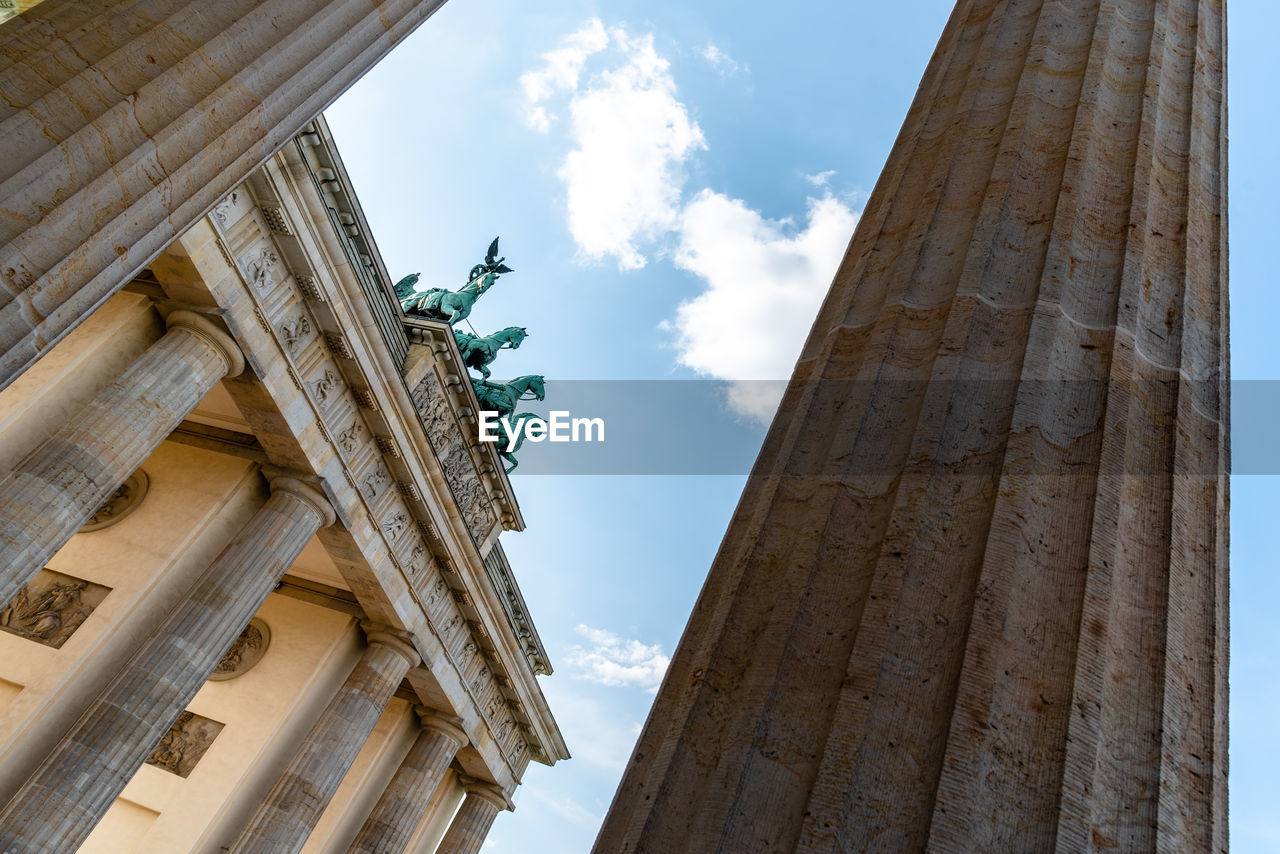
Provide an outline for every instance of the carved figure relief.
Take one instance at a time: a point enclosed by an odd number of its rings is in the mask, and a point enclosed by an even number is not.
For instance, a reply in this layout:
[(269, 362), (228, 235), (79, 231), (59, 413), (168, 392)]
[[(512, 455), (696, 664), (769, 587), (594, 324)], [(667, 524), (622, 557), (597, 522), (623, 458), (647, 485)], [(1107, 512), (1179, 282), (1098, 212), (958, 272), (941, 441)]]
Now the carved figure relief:
[(281, 335), (288, 350), (292, 354), (298, 345), (311, 331), (310, 323), (305, 314), (300, 314), (296, 318), (281, 325), (280, 330)]
[(338, 441), (343, 450), (349, 453), (353, 453), (356, 449), (359, 437), (364, 428), (362, 424), (357, 420), (346, 430), (339, 434)]
[(406, 565), (411, 574), (416, 577), (421, 575), (425, 571), (428, 561), (426, 546), (420, 540), (416, 542), (411, 551)]
[(223, 728), (224, 724), (185, 710), (146, 760), (146, 764), (157, 767), (186, 779)]
[(496, 520), (489, 499), (469, 454), (462, 430), (458, 425), (450, 409), (443, 389), (434, 372), (429, 372), (414, 388), (411, 395), (433, 449), (442, 463), (446, 480), (453, 494), (471, 535), (479, 542), (485, 538)]
[(270, 282), (270, 272), (278, 262), (278, 256), (270, 247), (264, 247), (242, 259), (248, 280), (256, 289), (263, 290)]
[(264, 656), (270, 643), (271, 633), (268, 625), (263, 621), (255, 617), (235, 640), (214, 671), (209, 677), (209, 681), (224, 681), (236, 678), (251, 670)]
[(45, 568), (15, 596), (0, 612), (0, 630), (58, 649), (79, 628), (111, 590), (107, 587)]
[(126, 480), (80, 529), (82, 533), (100, 530), (115, 524), (137, 509), (145, 497), (149, 488), (149, 478), (145, 471), (138, 469)]
[(389, 475), (383, 466), (379, 465), (373, 472), (366, 476), (363, 482), (363, 493), (367, 499), (372, 500), (378, 496), (390, 481)]
[(330, 394), (340, 387), (341, 381), (337, 375), (330, 369), (326, 369), (323, 375), (315, 383), (315, 393), (320, 402), (325, 402), (328, 398)]
[(240, 195), (238, 190), (233, 190), (228, 196), (214, 206), (211, 212), (212, 217), (217, 223), (219, 227), (225, 229), (228, 224), (230, 214), (236, 205)]
[(393, 539), (403, 532), (408, 525), (409, 519), (405, 513), (401, 512), (388, 517), (381, 526), (383, 531), (388, 537)]

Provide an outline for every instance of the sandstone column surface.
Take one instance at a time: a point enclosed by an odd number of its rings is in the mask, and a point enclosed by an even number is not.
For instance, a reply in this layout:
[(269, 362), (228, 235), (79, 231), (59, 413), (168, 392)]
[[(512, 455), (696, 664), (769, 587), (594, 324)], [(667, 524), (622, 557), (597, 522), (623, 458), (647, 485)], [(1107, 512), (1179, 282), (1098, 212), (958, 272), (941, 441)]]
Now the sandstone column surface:
[(296, 480), (283, 477), (272, 480), (272, 495), (204, 573), (185, 600), (177, 606), (76, 723), (0, 815), (0, 852), (75, 852), (125, 786), (217, 666), (228, 649), (311, 538), (321, 527), (334, 523), (334, 511), (319, 491)]
[(99, 391), (76, 418), (30, 452), (0, 483), (0, 602), (7, 602), (42, 569), (49, 558), (61, 548), (223, 377), (239, 375), (244, 365), (243, 354), (229, 336), (205, 318), (191, 312), (175, 311), (168, 316), (168, 332), (136, 359), (119, 378)]
[(463, 801), (436, 850), (435, 854), (478, 854), (498, 813), (509, 808), (507, 800), (499, 788), (492, 784), (470, 779), (464, 779), (466, 794)]
[(230, 850), (235, 854), (287, 854), (301, 850), (405, 675), (421, 658), (405, 634), (371, 628), (367, 630), (368, 646), (360, 660), (306, 736), (303, 743), (266, 796), (262, 804)]
[(0, 389), (111, 295), (439, 7), (444, 0), (175, 0), (86, 2), (82, 0), (47, 0), (0, 29), (0, 238)]
[(394, 854), (406, 851), (414, 832), (425, 816), (431, 797), (443, 779), (459, 749), (469, 743), (466, 734), (459, 726), (460, 721), (419, 707), (418, 712), (422, 721), (422, 730), (348, 850), (362, 854)]
[(1123, 851), (1226, 851), (1227, 486), (1228, 446), (1224, 3), (1220, 0), (959, 0), (933, 56), (902, 130), (840, 265), (597, 841), (596, 852)]

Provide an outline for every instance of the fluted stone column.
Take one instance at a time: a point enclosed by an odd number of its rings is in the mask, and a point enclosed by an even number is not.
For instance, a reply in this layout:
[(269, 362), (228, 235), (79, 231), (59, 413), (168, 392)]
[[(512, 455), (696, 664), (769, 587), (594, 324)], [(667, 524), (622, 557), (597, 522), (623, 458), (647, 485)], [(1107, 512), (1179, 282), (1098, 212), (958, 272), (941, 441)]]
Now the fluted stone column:
[(203, 574), (185, 600), (178, 605), (75, 724), (0, 815), (0, 852), (75, 852), (216, 667), (224, 654), (311, 538), (322, 527), (333, 523), (334, 512), (320, 491), (291, 478), (274, 478), (269, 499)]
[(415, 831), (425, 816), (430, 800), (460, 748), (469, 742), (457, 718), (448, 718), (419, 706), (417, 710), (422, 722), (422, 730), (348, 850), (365, 854), (394, 854), (405, 851)]
[(305, 738), (296, 754), (266, 796), (264, 802), (230, 850), (235, 854), (283, 854), (300, 851), (405, 675), (421, 660), (408, 635), (365, 624), (368, 648)]
[(74, 419), (34, 449), (0, 482), (0, 602), (8, 602), (98, 509), (223, 377), (239, 375), (245, 363), (237, 345), (208, 319), (187, 311), (174, 311), (167, 317), (168, 332), (141, 354), (118, 379), (100, 390)]
[(1226, 851), (1227, 425), (1224, 24), (1223, 0), (959, 0), (821, 311), (596, 843), (596, 852), (973, 851)]
[(462, 804), (452, 820), (434, 854), (478, 854), (494, 821), (500, 811), (512, 808), (499, 787), (493, 784), (469, 778), (462, 778), (466, 793)]
[(0, 389), (126, 282), (441, 5), (442, 0), (227, 0), (214, 4), (189, 0), (84, 2), (80, 0), (48, 0), (0, 29), (0, 238)]

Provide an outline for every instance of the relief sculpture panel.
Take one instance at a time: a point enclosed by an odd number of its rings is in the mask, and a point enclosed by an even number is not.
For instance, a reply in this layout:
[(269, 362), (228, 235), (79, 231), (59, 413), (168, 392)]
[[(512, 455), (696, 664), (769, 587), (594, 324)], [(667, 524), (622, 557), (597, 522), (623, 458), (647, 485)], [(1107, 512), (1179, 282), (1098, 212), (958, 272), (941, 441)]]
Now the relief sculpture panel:
[(184, 711), (147, 759), (145, 763), (157, 767), (186, 779), (223, 728), (224, 724), (188, 711)]
[(471, 535), (478, 543), (486, 537), (496, 521), (488, 496), (472, 461), (462, 431), (451, 411), (444, 391), (435, 373), (429, 371), (413, 390), (412, 397), (434, 451), (441, 461), (446, 480), (457, 503)]
[(107, 587), (45, 568), (0, 611), (0, 630), (58, 649), (84, 622), (111, 590)]

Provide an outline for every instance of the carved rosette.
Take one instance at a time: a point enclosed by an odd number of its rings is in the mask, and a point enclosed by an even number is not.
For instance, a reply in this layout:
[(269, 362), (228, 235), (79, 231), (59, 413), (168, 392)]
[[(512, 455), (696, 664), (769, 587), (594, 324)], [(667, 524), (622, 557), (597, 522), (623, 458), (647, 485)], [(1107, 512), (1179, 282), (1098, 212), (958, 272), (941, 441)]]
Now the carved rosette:
[(270, 643), (271, 633), (268, 625), (259, 618), (253, 618), (243, 632), (238, 636), (213, 673), (209, 676), (209, 681), (224, 681), (236, 678), (251, 670), (264, 656)]
[(138, 469), (126, 480), (80, 529), (81, 533), (96, 531), (109, 527), (117, 523), (137, 509), (147, 494), (149, 487), (149, 478), (144, 470)]

